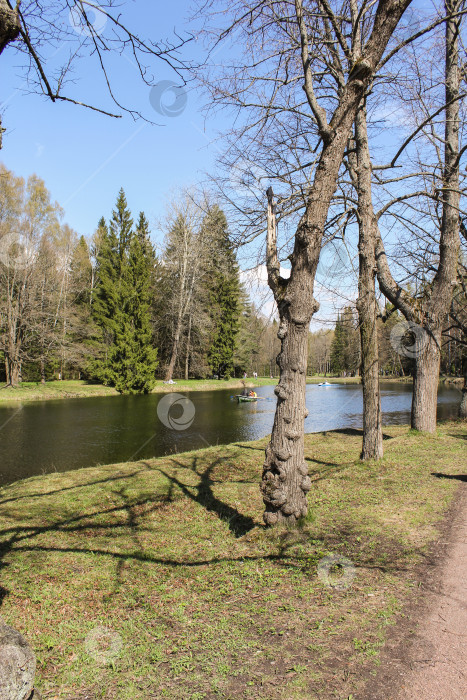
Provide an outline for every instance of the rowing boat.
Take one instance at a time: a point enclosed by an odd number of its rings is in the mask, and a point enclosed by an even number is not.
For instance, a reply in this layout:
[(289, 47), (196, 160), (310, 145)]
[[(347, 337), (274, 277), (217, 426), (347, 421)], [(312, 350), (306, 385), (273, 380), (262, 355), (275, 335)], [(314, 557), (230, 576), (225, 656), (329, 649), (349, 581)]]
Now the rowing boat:
[(259, 397), (253, 396), (236, 395), (235, 397), (239, 403), (242, 402), (253, 402), (257, 401), (257, 398)]

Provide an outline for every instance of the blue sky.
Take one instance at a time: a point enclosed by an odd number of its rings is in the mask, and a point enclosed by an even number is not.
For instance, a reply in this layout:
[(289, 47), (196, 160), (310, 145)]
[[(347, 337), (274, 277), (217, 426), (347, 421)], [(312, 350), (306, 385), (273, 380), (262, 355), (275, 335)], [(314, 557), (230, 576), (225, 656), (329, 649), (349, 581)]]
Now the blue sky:
[[(120, 187), (124, 188), (134, 219), (142, 209), (150, 221), (155, 243), (160, 242), (162, 235), (157, 225), (164, 217), (166, 204), (179, 188), (204, 181), (206, 172), (214, 173), (218, 149), (214, 140), (218, 132), (228, 127), (225, 114), (205, 123), (201, 110), (203, 96), (188, 87), (186, 104), (177, 116), (165, 116), (155, 112), (150, 101), (150, 90), (141, 80), (129, 57), (111, 57), (110, 70), (113, 88), (126, 105), (140, 111), (159, 123), (156, 127), (125, 114), (122, 119), (113, 119), (78, 106), (64, 103), (53, 104), (45, 98), (27, 92), (27, 85), (18, 68), (19, 55), (8, 46), (1, 57), (0, 105), (5, 132), (0, 160), (18, 175), (26, 177), (34, 172), (43, 179), (52, 196), (65, 210), (64, 220), (80, 234), (91, 236), (101, 215), (109, 218)], [(172, 0), (169, 4), (150, 0), (126, 0), (120, 5), (124, 22), (136, 32), (156, 40), (172, 36), (174, 29), (180, 34), (192, 27), (187, 20), (192, 4), (192, 0)], [(68, 85), (67, 95), (109, 110), (115, 109), (108, 96), (101, 72), (95, 61), (82, 58), (75, 66), (76, 83)], [(346, 304), (345, 294), (352, 296), (353, 291), (346, 291), (332, 304), (332, 294), (317, 284), (315, 292), (322, 305), (318, 316), (335, 319), (335, 308)], [(268, 313), (272, 308), (263, 268), (258, 273), (258, 290), (252, 294)], [(67, 45), (61, 44), (45, 55), (46, 67), (52, 72), (66, 57)], [(155, 82), (178, 80), (174, 72), (161, 61), (154, 61)], [(201, 43), (191, 42), (181, 52), (186, 59), (199, 60), (202, 56)], [(392, 139), (389, 127), (396, 117), (391, 112), (386, 123), (384, 145), (389, 146)], [(257, 260), (247, 259), (247, 250), (240, 254), (242, 268), (253, 266)], [(170, 109), (174, 95), (168, 91), (163, 99), (163, 105)], [(424, 7), (424, 0), (416, 0), (414, 5)], [(216, 62), (223, 62), (221, 53), (216, 55)], [(64, 16), (69, 26), (72, 19)]]
[[(125, 189), (129, 205), (135, 218), (140, 210), (144, 210), (153, 225), (164, 216), (165, 203), (178, 186), (190, 185), (203, 179), (205, 171), (212, 170), (217, 148), (210, 146), (214, 131), (206, 132), (199, 96), (188, 89), (186, 109), (179, 115), (170, 117), (156, 114), (150, 103), (150, 89), (142, 83), (134, 66), (124, 58), (113, 59), (111, 67), (114, 87), (127, 105), (143, 111), (148, 117), (157, 121), (161, 126), (151, 126), (126, 114), (122, 119), (113, 119), (78, 106), (64, 103), (54, 104), (42, 97), (26, 93), (26, 85), (17, 68), (20, 61), (15, 51), (7, 48), (1, 58), (2, 73), (0, 96), (3, 125), (7, 130), (4, 136), (0, 160), (18, 175), (26, 177), (34, 172), (43, 179), (53, 198), (65, 209), (65, 220), (80, 234), (91, 235), (101, 215), (109, 217), (120, 186)], [(183, 19), (189, 12), (189, 0), (174, 0), (170, 3), (140, 0), (136, 3), (127, 3), (127, 8), (140, 10), (140, 15), (128, 17), (127, 24), (156, 40), (170, 35), (175, 26), (180, 33), (186, 25)], [(74, 75), (81, 80), (74, 85), (70, 85), (68, 91), (74, 98), (112, 109), (98, 67), (89, 60), (80, 60)], [(156, 81), (177, 79), (175, 74), (162, 62), (154, 61)], [(67, 47), (58, 48), (57, 53), (49, 58), (47, 65), (58, 65)], [(194, 56), (201, 50), (192, 42), (183, 51), (188, 58)], [(163, 97), (168, 107), (174, 100), (170, 92)]]

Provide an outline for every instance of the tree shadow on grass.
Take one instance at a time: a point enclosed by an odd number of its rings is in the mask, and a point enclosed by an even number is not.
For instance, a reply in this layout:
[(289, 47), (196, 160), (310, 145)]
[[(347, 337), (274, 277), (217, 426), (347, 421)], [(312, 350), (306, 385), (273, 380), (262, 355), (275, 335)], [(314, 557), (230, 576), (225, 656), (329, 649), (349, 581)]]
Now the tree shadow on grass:
[[(31, 494), (27, 493), (23, 495), (5, 499), (0, 501), (0, 506), (10, 503), (26, 499), (35, 499), (82, 488), (85, 488), (92, 485), (99, 485), (113, 481), (126, 480), (134, 477), (140, 475), (141, 469), (132, 473), (126, 474), (121, 474), (103, 479), (98, 479), (94, 481), (80, 483), (46, 492), (32, 493)], [(143, 463), (146, 468), (149, 466), (145, 463)], [(1, 508), (0, 510), (0, 516), (1, 514)]]
[[(211, 462), (205, 467), (197, 456), (193, 456), (188, 464), (171, 458), (171, 462), (178, 471), (173, 475), (155, 465), (141, 463), (148, 470), (159, 472), (168, 480), (155, 491), (148, 488), (145, 494), (134, 492), (133, 472), (127, 485), (123, 474), (118, 477), (124, 481), (102, 494), (112, 500), (107, 506), (84, 506), (73, 500), (66, 506), (68, 512), (53, 513), (53, 508), (61, 508), (61, 501), (51, 504), (46, 494), (34, 493), (35, 517), (40, 518), (39, 524), (28, 525), (27, 506), (20, 512), (16, 504), (4, 509), (5, 522), (8, 526), (2, 530), (0, 546), (0, 569), (28, 554), (89, 555), (93, 558), (111, 558), (115, 563), (115, 592), (120, 584), (124, 582), (123, 571), (125, 562), (130, 561), (176, 568), (213, 566), (247, 561), (273, 563), (278, 566), (315, 576), (318, 553), (331, 548), (341, 551), (351, 558), (355, 555), (357, 567), (394, 571), (404, 566), (403, 558), (395, 543), (385, 542), (379, 549), (378, 557), (366, 549), (360, 557), (359, 528), (347, 530), (343, 524), (329, 532), (295, 530), (278, 538), (273, 531), (270, 540), (260, 538), (259, 545), (253, 544), (253, 551), (244, 548), (238, 553), (196, 558), (192, 553), (176, 555), (158, 556), (157, 546), (150, 535), (153, 530), (153, 515), (164, 523), (164, 509), (173, 502), (189, 498), (228, 524), (231, 533), (238, 538), (258, 526), (255, 520), (223, 500), (213, 492), (215, 469), (225, 461), (220, 458)], [(24, 560), (31, 572), (43, 570), (44, 562)], [(81, 487), (114, 482), (116, 477), (76, 484)], [(312, 549), (311, 559), (293, 548), (301, 543)], [(194, 484), (180, 476), (180, 470), (196, 475), (199, 480)], [(193, 531), (194, 550), (199, 551), (200, 540)], [(0, 603), (8, 593), (7, 588), (0, 588)], [(321, 478), (333, 477), (332, 470), (325, 470)], [(384, 549), (387, 558), (382, 562), (381, 555)], [(342, 469), (349, 465), (331, 465)], [(226, 485), (233, 483), (230, 479), (225, 479)], [(318, 467), (315, 475), (324, 471)], [(48, 541), (40, 539), (49, 534)], [(338, 547), (339, 543), (344, 544), (343, 550)], [(44, 503), (39, 501), (44, 494)]]
[(458, 480), (463, 482), (467, 482), (467, 475), (457, 474), (447, 474), (435, 472), (432, 472), (431, 475), (437, 478), (444, 479), (451, 479)]
[[(178, 486), (184, 495), (202, 506), (209, 512), (213, 512), (217, 514), (219, 518), (227, 523), (230, 530), (237, 538), (243, 536), (257, 525), (251, 517), (244, 515), (234, 508), (216, 497), (212, 489), (216, 481), (212, 479), (212, 473), (215, 468), (224, 461), (222, 458), (216, 459), (205, 470), (199, 470), (198, 465), (198, 457), (194, 456), (192, 460), (192, 464), (190, 468), (200, 479), (199, 484), (192, 486), (186, 485), (176, 477), (171, 475), (159, 468), (156, 469), (167, 478), (171, 484)], [(182, 469), (188, 468), (184, 464), (172, 459), (172, 462)]]
[[(357, 437), (363, 437), (363, 430), (354, 428), (339, 428), (325, 431), (320, 431), (325, 435), (329, 433), (334, 433)], [(388, 440), (393, 439), (393, 436), (388, 435), (383, 433), (383, 440)]]
[(262, 452), (264, 455), (265, 449), (264, 445), (260, 447), (256, 447), (249, 445), (245, 445), (238, 443), (233, 443), (233, 446), (237, 447), (241, 449), (252, 450)]
[(467, 440), (467, 433), (465, 434), (450, 433), (449, 436), (455, 438), (463, 440)]

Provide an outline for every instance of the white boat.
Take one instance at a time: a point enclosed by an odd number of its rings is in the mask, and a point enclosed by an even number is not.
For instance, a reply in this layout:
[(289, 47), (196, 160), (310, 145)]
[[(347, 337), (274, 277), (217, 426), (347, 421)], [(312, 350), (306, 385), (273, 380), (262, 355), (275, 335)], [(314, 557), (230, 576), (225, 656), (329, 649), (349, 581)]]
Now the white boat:
[(330, 387), (334, 385), (332, 383), (324, 382), (323, 383), (319, 383), (318, 386), (322, 387), (322, 386), (326, 387)]

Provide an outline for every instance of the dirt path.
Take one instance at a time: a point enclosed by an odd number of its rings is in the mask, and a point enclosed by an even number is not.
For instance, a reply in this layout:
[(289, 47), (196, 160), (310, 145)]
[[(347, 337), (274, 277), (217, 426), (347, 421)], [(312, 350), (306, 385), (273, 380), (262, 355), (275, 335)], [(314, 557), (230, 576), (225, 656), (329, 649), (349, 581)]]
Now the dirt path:
[(375, 685), (368, 688), (364, 696), (364, 700), (465, 700), (467, 696), (467, 667), (466, 662), (467, 640), (467, 477), (464, 476), (454, 515), (443, 539), (439, 544), (445, 547), (444, 554), (435, 565), (435, 570), (422, 584), (424, 592), (423, 610), (418, 606), (402, 623), (404, 638), (396, 640), (390, 641), (386, 655), (382, 660), (382, 668)]

